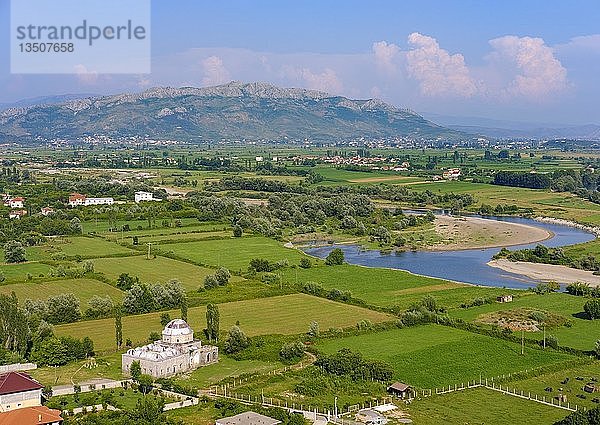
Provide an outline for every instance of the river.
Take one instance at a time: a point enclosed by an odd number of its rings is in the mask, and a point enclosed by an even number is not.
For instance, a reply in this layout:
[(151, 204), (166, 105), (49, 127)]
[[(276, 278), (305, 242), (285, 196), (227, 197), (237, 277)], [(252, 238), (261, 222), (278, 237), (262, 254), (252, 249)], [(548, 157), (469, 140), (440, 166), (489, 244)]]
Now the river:
[[(497, 268), (486, 265), (501, 248), (492, 248), (449, 251), (415, 251), (395, 252), (388, 254), (383, 254), (376, 250), (365, 250), (356, 245), (345, 245), (341, 244), (307, 248), (303, 250), (308, 254), (324, 259), (332, 249), (339, 248), (344, 251), (346, 262), (358, 265), (406, 270), (417, 274), (485, 286), (524, 289), (535, 285), (539, 282), (524, 276), (507, 272)], [(587, 231), (567, 226), (540, 222), (530, 219), (518, 217), (483, 217), (487, 219), (524, 224), (545, 229), (552, 232), (554, 236), (540, 243), (548, 247), (557, 247), (581, 243), (593, 240), (595, 236)], [(517, 244), (506, 247), (512, 249), (533, 248), (537, 243), (533, 244)]]

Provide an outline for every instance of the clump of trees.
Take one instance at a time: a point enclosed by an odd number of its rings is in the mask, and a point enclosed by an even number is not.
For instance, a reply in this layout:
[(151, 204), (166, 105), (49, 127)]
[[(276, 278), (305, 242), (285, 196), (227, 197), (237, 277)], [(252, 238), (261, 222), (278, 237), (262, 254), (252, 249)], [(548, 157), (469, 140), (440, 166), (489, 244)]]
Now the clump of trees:
[(236, 324), (228, 331), (228, 336), (224, 344), (224, 351), (228, 354), (234, 354), (239, 352), (250, 346), (250, 340), (242, 330)]
[(304, 354), (305, 346), (302, 341), (297, 341), (293, 342), (290, 342), (283, 345), (281, 349), (279, 354), (281, 358), (287, 361), (293, 361), (301, 358)]
[(213, 274), (207, 275), (204, 279), (204, 289), (210, 289), (215, 288), (219, 286), (225, 286), (228, 284), (231, 277), (231, 273), (227, 268), (221, 267)]
[(4, 259), (6, 263), (18, 263), (27, 261), (25, 248), (21, 242), (14, 240), (7, 242), (4, 246)]
[(328, 373), (340, 376), (346, 376), (356, 381), (363, 380), (390, 381), (393, 376), (393, 370), (391, 366), (384, 362), (364, 359), (360, 353), (354, 352), (347, 348), (345, 348), (332, 355), (327, 355), (323, 354), (319, 355), (315, 365)]
[(174, 279), (164, 284), (156, 283), (157, 284), (134, 283), (129, 291), (126, 292), (123, 302), (123, 310), (129, 314), (141, 314), (163, 309), (171, 309), (180, 307), (186, 297), (185, 290), (179, 281)]
[(88, 307), (84, 313), (84, 317), (88, 319), (96, 319), (110, 317), (114, 309), (114, 304), (110, 296), (106, 296), (94, 295), (88, 302)]
[(80, 308), (80, 300), (72, 293), (67, 293), (49, 297), (46, 301), (42, 300), (25, 300), (24, 307), (28, 315), (47, 322), (53, 324), (71, 323), (80, 320), (82, 316)]

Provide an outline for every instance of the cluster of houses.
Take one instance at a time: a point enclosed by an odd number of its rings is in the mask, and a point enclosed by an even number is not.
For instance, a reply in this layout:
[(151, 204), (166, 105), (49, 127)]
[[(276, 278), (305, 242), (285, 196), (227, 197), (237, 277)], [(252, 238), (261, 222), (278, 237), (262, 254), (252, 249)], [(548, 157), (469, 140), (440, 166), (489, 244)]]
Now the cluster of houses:
[(336, 165), (350, 165), (364, 167), (374, 170), (399, 171), (408, 171), (410, 167), (410, 162), (395, 158), (389, 158), (380, 156), (374, 157), (365, 157), (357, 156), (351, 157), (333, 156), (331, 157), (324, 157), (323, 162)]
[[(113, 205), (115, 201), (112, 197), (88, 197), (85, 195), (78, 193), (71, 193), (68, 200), (67, 205), (72, 208), (80, 206), (109, 205)], [(10, 208), (9, 215), (9, 219), (19, 219), (28, 214), (28, 210), (24, 209), (25, 203), (25, 198), (21, 197), (13, 197), (8, 194), (2, 194), (3, 201), (3, 205)], [(161, 199), (154, 197), (152, 192), (138, 191), (134, 195), (134, 199), (135, 203), (151, 201), (161, 201)], [(47, 216), (54, 214), (55, 210), (51, 207), (48, 206), (41, 208), (40, 212), (43, 216)]]
[(43, 385), (24, 372), (7, 372), (0, 375), (0, 425), (58, 425), (62, 424), (63, 420), (58, 410), (50, 409), (42, 404), (42, 393)]

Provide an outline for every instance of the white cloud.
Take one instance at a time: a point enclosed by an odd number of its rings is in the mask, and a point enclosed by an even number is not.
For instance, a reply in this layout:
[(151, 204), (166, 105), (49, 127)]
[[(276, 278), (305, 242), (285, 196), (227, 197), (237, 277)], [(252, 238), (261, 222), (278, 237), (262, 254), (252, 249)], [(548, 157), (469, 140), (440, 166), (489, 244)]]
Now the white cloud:
[(97, 83), (99, 74), (95, 71), (88, 70), (86, 66), (82, 64), (75, 65), (74, 70), (77, 79), (80, 83), (88, 85), (93, 85)]
[(309, 89), (321, 91), (333, 94), (340, 94), (343, 89), (343, 85), (335, 72), (330, 68), (325, 68), (323, 72), (319, 73), (315, 73), (308, 68), (297, 68), (290, 66), (283, 66), (283, 74), (288, 78), (295, 80), (303, 86)]
[(509, 36), (494, 39), (489, 42), (495, 51), (491, 55), (501, 61), (505, 61), (515, 66), (517, 71), (512, 80), (503, 90), (504, 94), (510, 97), (522, 97), (536, 101), (544, 100), (552, 95), (560, 92), (568, 88), (567, 71), (555, 56), (553, 49), (545, 44), (544, 40), (540, 38)]
[(373, 43), (372, 48), (375, 58), (375, 62), (377, 66), (387, 72), (392, 73), (396, 73), (397, 67), (395, 62), (400, 53), (400, 48), (396, 45), (392, 43), (388, 43), (385, 41), (381, 41)]
[(231, 80), (230, 73), (224, 65), (222, 59), (218, 56), (210, 56), (202, 61), (202, 65), (204, 76), (201, 83), (205, 86), (210, 86), (223, 84), (228, 82)]
[(408, 36), (408, 41), (412, 49), (406, 53), (408, 75), (419, 81), (419, 85), (422, 93), (428, 96), (448, 96), (471, 97), (478, 92), (478, 88), (470, 73), (462, 54), (456, 54), (450, 55), (447, 50), (442, 49), (434, 38), (417, 33), (413, 33)]

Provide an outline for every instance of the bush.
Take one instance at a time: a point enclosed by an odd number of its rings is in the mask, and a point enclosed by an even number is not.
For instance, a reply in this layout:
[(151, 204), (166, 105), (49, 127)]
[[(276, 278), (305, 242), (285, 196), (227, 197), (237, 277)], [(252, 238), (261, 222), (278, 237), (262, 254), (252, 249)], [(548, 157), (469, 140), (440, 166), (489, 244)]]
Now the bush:
[(292, 342), (283, 345), (280, 351), (280, 357), (284, 359), (289, 361), (301, 358), (304, 352), (305, 348), (304, 343), (300, 341)]
[(584, 304), (584, 310), (586, 314), (590, 320), (599, 319), (600, 317), (600, 299), (591, 299)]
[(339, 248), (335, 248), (327, 255), (325, 263), (330, 266), (337, 265), (342, 265), (344, 262), (344, 255), (343, 251)]
[(224, 349), (227, 354), (234, 354), (239, 352), (246, 348), (250, 345), (250, 340), (241, 329), (237, 326), (233, 326), (230, 330), (227, 338), (224, 344)]
[(310, 259), (303, 257), (305, 258), (301, 258), (299, 265), (302, 268), (307, 269), (312, 267), (312, 263), (311, 263)]
[(21, 243), (17, 241), (13, 240), (8, 242), (4, 246), (4, 258), (6, 263), (18, 263), (27, 261), (25, 249)]

